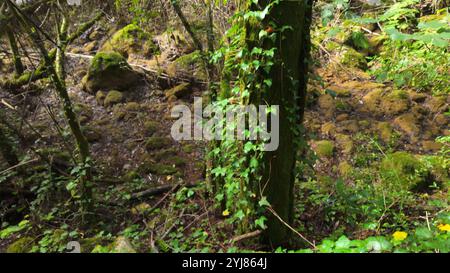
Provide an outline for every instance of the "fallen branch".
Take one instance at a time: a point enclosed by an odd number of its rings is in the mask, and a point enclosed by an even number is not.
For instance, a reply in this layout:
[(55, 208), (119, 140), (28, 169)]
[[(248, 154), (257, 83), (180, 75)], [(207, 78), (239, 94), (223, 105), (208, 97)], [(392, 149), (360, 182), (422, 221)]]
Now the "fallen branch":
[(261, 230), (257, 230), (255, 231), (241, 235), (235, 237), (230, 240), (230, 243), (233, 244), (240, 241), (251, 238), (259, 236), (262, 232)]
[(6, 169), (0, 172), (0, 175), (4, 175), (3, 174), (20, 167), (34, 162), (38, 161), (38, 159), (33, 159), (28, 161), (22, 162), (16, 165)]
[[(169, 185), (164, 185), (145, 190), (137, 193), (132, 194), (130, 200), (136, 199), (140, 199), (146, 197), (157, 195), (168, 192), (169, 190), (169, 194), (178, 189), (182, 184), (183, 183), (179, 183), (174, 185), (173, 184)], [(185, 187), (190, 188), (197, 186), (194, 184), (187, 184), (183, 186)], [(165, 196), (166, 197), (162, 199), (164, 199), (167, 197)]]
[[(146, 197), (157, 195), (164, 193), (173, 189), (174, 187), (174, 185), (164, 185), (162, 186), (161, 186), (149, 189), (136, 193), (132, 194), (130, 199), (140, 199)], [(180, 185), (175, 185), (175, 187), (178, 187)]]

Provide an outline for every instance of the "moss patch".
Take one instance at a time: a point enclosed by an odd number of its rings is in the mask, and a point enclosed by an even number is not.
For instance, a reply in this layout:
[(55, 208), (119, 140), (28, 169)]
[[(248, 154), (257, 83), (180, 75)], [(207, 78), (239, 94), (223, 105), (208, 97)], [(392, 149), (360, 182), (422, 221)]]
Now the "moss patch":
[(418, 158), (406, 152), (395, 152), (386, 156), (381, 163), (380, 168), (380, 172), (382, 179), (382, 186), (393, 191), (412, 190), (419, 187), (420, 185), (428, 182), (428, 172), (424, 170), (424, 166)]
[(352, 48), (347, 46), (343, 46), (341, 51), (339, 55), (340, 63), (346, 66), (358, 68), (363, 70), (367, 69), (367, 61), (364, 55), (361, 53)]
[(323, 158), (332, 157), (334, 152), (335, 147), (333, 142), (328, 140), (321, 140), (323, 141), (318, 141), (314, 143), (315, 148), (314, 149), (314, 150), (318, 156)]
[(348, 155), (353, 151), (353, 143), (352, 138), (348, 135), (341, 134), (337, 134), (336, 136), (336, 140), (340, 147), (341, 147), (342, 151), (343, 154)]
[(388, 122), (379, 122), (376, 128), (381, 139), (382, 140), (386, 143), (389, 143), (393, 135), (393, 129), (390, 123)]
[(318, 104), (320, 108), (320, 111), (328, 118), (332, 117), (335, 111), (336, 107), (334, 99), (331, 95), (327, 94), (323, 94), (325, 95), (321, 95), (318, 100)]
[(123, 102), (124, 98), (122, 92), (121, 92), (114, 90), (110, 92), (109, 91), (104, 100), (104, 106), (108, 107), (109, 106)]
[(363, 97), (364, 107), (363, 111), (370, 112), (376, 116), (381, 116), (386, 115), (390, 116), (397, 115), (404, 112), (408, 110), (410, 106), (410, 102), (408, 94), (404, 91), (400, 90), (396, 90), (392, 92), (387, 93), (380, 89), (377, 89), (370, 92)]
[(340, 175), (345, 178), (349, 177), (353, 169), (352, 168), (351, 164), (350, 164), (346, 161), (342, 161), (344, 162), (340, 162), (338, 166), (338, 170)]
[(26, 253), (31, 251), (33, 244), (34, 239), (30, 237), (24, 237), (17, 240), (8, 246), (6, 252), (9, 253)]
[(163, 137), (152, 137), (148, 138), (145, 144), (145, 148), (148, 150), (152, 150), (159, 149), (169, 146), (171, 144), (171, 140), (169, 138)]
[(106, 93), (102, 91), (98, 91), (96, 94), (96, 101), (99, 105), (103, 105), (104, 103), (104, 101), (106, 97)]
[(401, 115), (394, 120), (394, 124), (397, 126), (411, 137), (417, 137), (420, 133), (420, 127), (419, 122), (415, 115), (411, 113)]

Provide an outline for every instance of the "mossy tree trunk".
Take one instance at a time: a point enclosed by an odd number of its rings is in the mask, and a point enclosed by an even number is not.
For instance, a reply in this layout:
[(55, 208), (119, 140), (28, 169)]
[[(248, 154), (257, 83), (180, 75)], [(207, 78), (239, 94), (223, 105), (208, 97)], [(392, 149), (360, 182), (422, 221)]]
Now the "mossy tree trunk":
[[(89, 147), (89, 143), (83, 134), (79, 123), (75, 113), (65, 84), (64, 61), (64, 52), (67, 42), (66, 36), (67, 30), (67, 20), (64, 15), (59, 28), (58, 42), (55, 59), (56, 59), (56, 66), (53, 61), (44, 44), (41, 36), (31, 20), (23, 15), (9, 0), (6, 0), (16, 17), (20, 19), (21, 24), (42, 56), (44, 65), (49, 76), (54, 85), (57, 92), (63, 104), (63, 110), (78, 149), (80, 158), (80, 164), (86, 164), (90, 156)], [(88, 166), (84, 175), (80, 178), (81, 184), (81, 197), (83, 205), (83, 212), (87, 212), (88, 208), (90, 208), (90, 202), (92, 198), (91, 193), (91, 172)]]
[[(263, 236), (266, 242), (274, 246), (283, 245), (289, 241), (291, 233), (288, 226), (293, 223), (295, 165), (298, 152), (305, 147), (300, 147), (302, 137), (298, 130), (303, 117), (307, 77), (307, 60), (309, 49), (309, 29), (311, 17), (311, 3), (304, 0), (285, 0), (274, 6), (266, 20), (276, 22), (278, 28), (289, 26), (290, 28), (277, 35), (277, 40), (266, 44), (267, 49), (276, 48), (276, 62), (269, 75), (272, 85), (266, 94), (251, 94), (251, 104), (262, 105), (266, 104), (273, 105), (279, 105), (279, 148), (275, 151), (265, 153), (262, 181), (267, 184), (264, 194), (275, 212), (268, 215), (267, 228)], [(257, 37), (259, 31), (248, 26), (247, 35), (251, 37)], [(250, 7), (261, 10), (272, 1), (259, 1), (260, 7)], [(252, 39), (247, 39), (249, 50), (252, 50)]]
[(19, 49), (17, 45), (16, 38), (14, 34), (9, 27), (8, 29), (7, 27), (6, 34), (7, 34), (10, 47), (12, 54), (13, 61), (15, 70), (15, 77), (19, 76), (23, 73), (24, 69), (21, 59)]

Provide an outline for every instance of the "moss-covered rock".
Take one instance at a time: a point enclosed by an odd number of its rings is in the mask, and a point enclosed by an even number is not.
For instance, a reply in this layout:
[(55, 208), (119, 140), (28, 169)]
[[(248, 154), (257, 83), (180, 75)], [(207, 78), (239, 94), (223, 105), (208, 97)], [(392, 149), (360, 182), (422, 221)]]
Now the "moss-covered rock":
[(130, 24), (114, 33), (110, 40), (109, 40), (102, 46), (101, 51), (114, 51), (119, 53), (123, 56), (127, 57), (132, 54), (137, 54), (141, 55), (145, 57), (149, 57), (157, 52), (158, 48), (153, 41), (152, 35), (144, 31), (138, 26), (134, 24)]
[(427, 103), (427, 107), (428, 107), (431, 113), (435, 114), (439, 112), (445, 112), (449, 107), (447, 103), (448, 96), (434, 96), (430, 98), (430, 99)]
[(109, 106), (123, 102), (124, 98), (123, 93), (116, 90), (111, 90), (113, 91), (108, 92), (104, 100), (104, 106), (108, 107)]
[(380, 172), (382, 179), (382, 186), (386, 189), (398, 192), (402, 190), (413, 190), (423, 186), (431, 182), (429, 178), (429, 174), (427, 170), (425, 170), (424, 166), (418, 158), (406, 152), (395, 152), (386, 156), (381, 163), (380, 168)]
[(339, 60), (340, 63), (345, 66), (350, 67), (358, 68), (364, 70), (368, 69), (367, 68), (367, 61), (364, 55), (351, 47), (347, 46), (343, 46), (341, 51), (338, 56)]
[(123, 120), (125, 120), (127, 117), (127, 111), (121, 106), (123, 105), (114, 105), (113, 108), (112, 115), (113, 119), (118, 121)]
[(96, 101), (99, 105), (103, 105), (104, 103), (104, 101), (106, 97), (106, 93), (102, 91), (98, 91), (96, 94)]
[(435, 116), (434, 121), (436, 125), (441, 126), (448, 126), (450, 123), (450, 118), (447, 116), (443, 114), (439, 114)]
[(41, 148), (43, 149), (38, 149), (37, 152), (44, 157), (47, 158), (51, 159), (54, 162), (71, 162), (72, 158), (70, 154), (70, 153), (63, 149), (53, 148)]
[(409, 96), (413, 102), (422, 103), (426, 100), (427, 96), (426, 94), (417, 92), (413, 90), (408, 90), (410, 91), (407, 91)]
[(339, 123), (338, 126), (340, 129), (342, 131), (350, 133), (356, 133), (361, 130), (360, 129), (359, 124), (357, 120), (344, 120)]
[(194, 52), (182, 56), (178, 58), (172, 63), (167, 67), (167, 73), (171, 76), (190, 75), (195, 78), (202, 81), (207, 81), (207, 76), (206, 69), (201, 55), (199, 51), (194, 51)]
[(137, 112), (141, 110), (141, 107), (139, 103), (135, 102), (129, 102), (125, 104), (125, 110), (129, 112)]
[(331, 95), (327, 94), (323, 94), (325, 95), (321, 95), (318, 100), (318, 105), (320, 109), (320, 111), (326, 116), (324, 117), (330, 118), (333, 116), (336, 109), (336, 106), (334, 98)]
[(416, 116), (412, 113), (407, 113), (397, 117), (394, 121), (394, 125), (398, 126), (401, 130), (405, 132), (408, 136), (413, 137), (417, 137), (420, 133), (420, 125), (419, 121)]
[(322, 140), (314, 143), (313, 148), (315, 152), (319, 157), (324, 158), (328, 158), (333, 156), (335, 148), (335, 146), (333, 142), (328, 140)]
[(171, 47), (175, 48), (185, 54), (191, 53), (196, 50), (195, 49), (191, 42), (189, 40), (181, 31), (172, 28), (167, 30), (160, 36), (159, 42), (164, 44), (167, 47)]
[(15, 241), (7, 247), (6, 252), (7, 253), (26, 253), (30, 252), (33, 246), (34, 239), (30, 237), (23, 237)]
[(370, 112), (376, 116), (382, 116), (386, 115), (391, 116), (399, 114), (408, 110), (410, 106), (410, 102), (408, 94), (404, 91), (400, 90), (396, 90), (392, 92), (386, 92), (380, 89), (377, 89), (370, 92), (363, 97), (364, 106), (363, 110), (366, 112)]
[(107, 91), (116, 89), (121, 90), (125, 90), (137, 84), (142, 77), (132, 69), (123, 56), (115, 52), (98, 52), (93, 59), (90, 66), (87, 74), (82, 81), (84, 89), (88, 92), (92, 94), (99, 90), (103, 90)]
[(165, 148), (171, 144), (171, 140), (169, 138), (163, 137), (158, 137), (154, 136), (156, 137), (149, 137), (145, 143), (145, 146), (147, 150), (153, 150)]
[(335, 134), (337, 129), (335, 124), (332, 122), (326, 122), (328, 123), (324, 123), (321, 127), (321, 132), (323, 135), (330, 136)]

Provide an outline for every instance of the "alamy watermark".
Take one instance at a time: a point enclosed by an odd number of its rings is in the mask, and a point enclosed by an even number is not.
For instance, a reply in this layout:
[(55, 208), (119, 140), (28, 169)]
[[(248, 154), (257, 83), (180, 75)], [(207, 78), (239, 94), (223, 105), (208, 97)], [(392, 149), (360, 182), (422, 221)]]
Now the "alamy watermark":
[(264, 151), (274, 151), (278, 149), (279, 143), (279, 105), (274, 105), (270, 106), (264, 105), (257, 106), (253, 105), (228, 105), (210, 104), (203, 108), (202, 98), (194, 97), (193, 113), (188, 105), (177, 105), (172, 108), (171, 113), (171, 117), (177, 119), (172, 126), (171, 131), (171, 135), (175, 141), (198, 140), (204, 140), (208, 141), (215, 140), (260, 140), (265, 142)]

